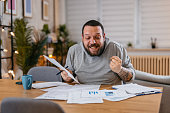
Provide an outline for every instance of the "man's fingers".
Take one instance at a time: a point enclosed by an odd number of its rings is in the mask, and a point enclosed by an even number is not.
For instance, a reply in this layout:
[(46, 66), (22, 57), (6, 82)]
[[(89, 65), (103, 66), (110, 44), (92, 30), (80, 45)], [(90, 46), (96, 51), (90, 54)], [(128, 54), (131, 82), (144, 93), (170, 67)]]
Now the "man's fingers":
[(62, 71), (63, 74), (66, 75), (67, 75), (67, 72), (66, 71)]
[(115, 61), (111, 61), (110, 63), (112, 66), (116, 65), (116, 62)]
[(61, 71), (64, 71), (60, 68), (57, 68)]
[(113, 63), (117, 63), (115, 62), (120, 63), (122, 62), (120, 58), (116, 56), (113, 56), (110, 58)]

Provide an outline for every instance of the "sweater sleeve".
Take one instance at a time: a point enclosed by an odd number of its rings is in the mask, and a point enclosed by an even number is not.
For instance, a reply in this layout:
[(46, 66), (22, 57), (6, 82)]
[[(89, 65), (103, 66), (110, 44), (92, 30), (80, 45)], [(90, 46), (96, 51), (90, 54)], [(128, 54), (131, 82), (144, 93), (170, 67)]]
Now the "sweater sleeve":
[(74, 68), (73, 64), (74, 58), (73, 60), (74, 56), (74, 52), (72, 47), (70, 47), (68, 51), (66, 60), (65, 67), (68, 66), (68, 69), (72, 71), (73, 73), (74, 71), (74, 69), (73, 66)]
[[(127, 55), (127, 52), (125, 48), (121, 47), (120, 50), (120, 54), (119, 54), (122, 61), (122, 66), (125, 72), (124, 74), (126, 75), (129, 71), (133, 76), (131, 79), (132, 80), (134, 80), (135, 76), (135, 71), (132, 64), (131, 63), (130, 57)], [(122, 75), (118, 74), (122, 79), (123, 81), (127, 81), (125, 80), (123, 79), (125, 78), (120, 76)]]

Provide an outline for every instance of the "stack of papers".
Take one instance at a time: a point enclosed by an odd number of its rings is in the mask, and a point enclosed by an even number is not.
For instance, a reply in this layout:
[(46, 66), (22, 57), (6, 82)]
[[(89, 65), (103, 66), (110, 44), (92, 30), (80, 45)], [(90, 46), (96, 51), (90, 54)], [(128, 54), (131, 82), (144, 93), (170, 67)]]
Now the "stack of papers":
[(152, 88), (135, 84), (129, 84), (112, 86), (113, 89), (117, 89), (115, 90), (99, 90), (100, 86), (101, 85), (81, 85), (83, 84), (70, 85), (65, 83), (57, 82), (46, 82), (42, 83), (37, 83), (33, 84), (33, 87), (36, 88), (43, 88), (47, 87), (56, 86), (51, 88), (41, 89), (42, 90), (47, 92), (35, 98), (36, 99), (44, 99), (63, 100), (67, 100), (67, 103), (81, 104), (92, 103), (103, 103), (103, 99), (105, 99), (111, 101), (119, 101), (134, 97), (136, 96), (148, 94), (160, 93), (161, 90), (159, 89)]
[(130, 98), (135, 96), (137, 95), (128, 94), (124, 91), (116, 90), (81, 90), (83, 91), (78, 90), (80, 91), (70, 92), (68, 98), (67, 103), (77, 103), (81, 104), (90, 103), (103, 103), (103, 99), (105, 99), (111, 101), (119, 101), (124, 100), (128, 98)]
[(82, 91), (80, 90), (76, 90), (78, 91), (70, 92), (68, 98), (67, 103), (72, 103), (76, 104), (76, 103), (80, 104), (93, 103), (103, 103), (103, 101), (102, 97), (91, 97), (93, 98), (89, 97), (82, 97)]
[(32, 84), (32, 87), (37, 89), (41, 88), (45, 88), (49, 87), (56, 86), (69, 85), (67, 83), (59, 82), (45, 82), (41, 83), (38, 83)]
[(77, 103), (81, 104), (90, 103), (103, 103), (103, 102), (102, 98), (92, 98), (84, 97), (86, 98), (81, 97), (82, 90), (99, 90), (100, 86), (101, 85), (84, 85), (79, 84), (75, 85), (58, 85), (60, 86), (44, 89), (41, 90), (46, 91), (48, 92), (35, 98), (36, 99), (46, 99), (63, 100), (67, 100), (67, 103)]
[(112, 86), (113, 89), (125, 90), (128, 94), (133, 94), (138, 96), (143, 95), (150, 94), (161, 93), (161, 90), (160, 89), (152, 88), (140, 85), (131, 83), (132, 84), (128, 84), (122, 85)]
[(108, 97), (120, 97), (128, 94), (124, 91), (114, 90), (83, 90), (82, 93), (82, 97), (103, 97), (101, 98)]
[(67, 90), (63, 91), (65, 90), (58, 90), (56, 91), (50, 91), (46, 93), (35, 98), (36, 99), (46, 99), (59, 100), (67, 100), (68, 98), (68, 91)]
[(95, 97), (101, 97), (106, 100), (113, 101), (119, 101), (127, 99), (133, 97), (137, 96), (132, 94), (127, 94), (126, 91), (122, 90), (83, 90), (82, 93), (82, 97), (92, 97), (90, 98)]

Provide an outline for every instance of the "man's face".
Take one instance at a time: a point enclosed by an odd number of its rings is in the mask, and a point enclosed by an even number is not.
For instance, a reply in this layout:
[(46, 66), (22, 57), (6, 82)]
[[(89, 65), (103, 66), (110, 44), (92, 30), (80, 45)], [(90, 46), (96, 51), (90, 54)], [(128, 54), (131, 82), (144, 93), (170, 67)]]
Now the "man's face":
[(82, 41), (86, 50), (88, 53), (89, 54), (92, 56), (96, 56), (100, 55), (104, 47), (105, 35), (105, 33), (103, 36), (102, 31), (102, 30), (100, 26), (85, 26), (84, 29), (84, 34), (82, 36)]

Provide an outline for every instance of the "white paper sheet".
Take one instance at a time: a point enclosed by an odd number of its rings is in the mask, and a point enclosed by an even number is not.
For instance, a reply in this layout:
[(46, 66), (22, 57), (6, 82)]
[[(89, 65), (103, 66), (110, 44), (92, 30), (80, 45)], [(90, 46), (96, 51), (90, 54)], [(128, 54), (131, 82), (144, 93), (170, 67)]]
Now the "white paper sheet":
[(60, 90), (56, 91), (51, 91), (37, 97), (34, 99), (46, 99), (59, 100), (67, 100), (68, 98), (68, 91), (67, 90), (63, 91), (65, 90), (58, 91)]
[(160, 89), (152, 88), (140, 85), (131, 83), (132, 84), (128, 84), (122, 85), (112, 86), (112, 88), (117, 89), (121, 89), (126, 91), (127, 93), (132, 94), (138, 94), (149, 93), (160, 92), (161, 90)]
[(58, 86), (69, 85), (67, 83), (59, 82), (45, 82), (41, 83), (36, 83), (32, 84), (33, 89), (34, 88), (38, 88), (36, 89), (41, 88), (45, 88), (54, 86)]
[(75, 81), (78, 83), (79, 83), (70, 72), (57, 62), (55, 59), (47, 57), (48, 56), (43, 55), (45, 58), (58, 67), (62, 70), (66, 71), (67, 72), (69, 77), (70, 77)]
[(56, 87), (45, 89), (41, 89), (44, 91), (48, 91), (48, 92), (38, 97), (35, 98), (38, 99), (52, 99), (63, 100), (67, 100), (68, 98), (69, 93), (72, 92), (70, 93), (77, 91), (82, 91), (84, 89), (89, 90), (87, 89), (91, 90), (89, 89), (93, 90), (91, 89), (98, 90), (100, 87), (100, 85), (84, 85), (78, 84), (76, 85), (61, 85)]
[(95, 103), (103, 103), (103, 101), (101, 97), (95, 97), (91, 98), (89, 97), (81, 97), (81, 93), (83, 92), (80, 91), (76, 91), (72, 92), (69, 92), (69, 94), (68, 98), (67, 103), (72, 103), (77, 104), (75, 103), (80, 104)]
[(72, 87), (72, 85), (62, 85), (64, 86), (59, 86), (45, 89), (41, 89), (44, 91), (48, 91), (46, 92), (53, 91), (63, 90), (67, 90), (67, 91), (71, 89)]
[(46, 91), (51, 91), (64, 90), (69, 90), (67, 91), (72, 90), (99, 90), (100, 86), (101, 85), (89, 85), (75, 84), (77, 85), (72, 85), (60, 86), (51, 88), (43, 89), (41, 90)]
[(124, 97), (130, 95), (125, 92), (127, 91), (121, 90), (82, 90), (82, 95), (80, 96), (85, 97), (100, 97), (105, 98), (106, 97), (110, 98), (117, 97)]
[(72, 88), (72, 89), (81, 90), (99, 90), (100, 86), (101, 85), (89, 85), (79, 84), (75, 84), (77, 85), (73, 85)]
[(126, 96), (118, 97), (104, 97), (103, 99), (111, 101), (120, 101), (130, 98), (135, 97), (137, 95), (127, 94)]
[(90, 97), (88, 98), (92, 97), (90, 98), (102, 97), (104, 99), (111, 101), (119, 101), (127, 99), (133, 97), (137, 96), (132, 94), (127, 94), (125, 90), (82, 90), (82, 92), (81, 96), (85, 98), (86, 97)]

